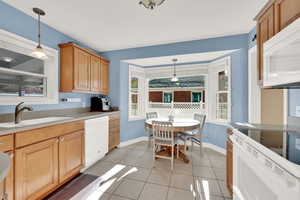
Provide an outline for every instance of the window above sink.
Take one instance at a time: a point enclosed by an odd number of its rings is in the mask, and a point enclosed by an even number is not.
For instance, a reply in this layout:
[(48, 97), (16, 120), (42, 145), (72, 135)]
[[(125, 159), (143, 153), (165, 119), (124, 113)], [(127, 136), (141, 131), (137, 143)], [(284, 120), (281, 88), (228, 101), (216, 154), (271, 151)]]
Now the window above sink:
[(45, 52), (48, 56), (48, 60), (42, 60), (32, 57), (31, 53), (35, 48), (37, 44), (34, 42), (0, 29), (0, 105), (14, 105), (19, 102), (23, 101), (27, 104), (58, 104), (58, 51), (43, 45)]

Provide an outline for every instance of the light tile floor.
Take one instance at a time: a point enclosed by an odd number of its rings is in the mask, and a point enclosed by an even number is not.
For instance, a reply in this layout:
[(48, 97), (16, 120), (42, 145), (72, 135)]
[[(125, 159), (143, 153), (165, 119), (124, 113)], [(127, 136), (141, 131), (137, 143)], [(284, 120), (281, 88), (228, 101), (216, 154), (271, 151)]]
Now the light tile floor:
[[(205, 147), (201, 157), (199, 148), (195, 148), (187, 153), (191, 161), (188, 165), (179, 160), (175, 160), (174, 170), (171, 171), (170, 161), (159, 159), (153, 162), (152, 155), (152, 148), (147, 146), (147, 142), (141, 142), (122, 148), (116, 149), (110, 153), (103, 159), (84, 172), (99, 177), (86, 189), (81, 192), (90, 193), (86, 199), (113, 200), (205, 200), (227, 200), (231, 199), (226, 187), (226, 160), (224, 155)], [(78, 195), (72, 199), (79, 199), (83, 197)]]

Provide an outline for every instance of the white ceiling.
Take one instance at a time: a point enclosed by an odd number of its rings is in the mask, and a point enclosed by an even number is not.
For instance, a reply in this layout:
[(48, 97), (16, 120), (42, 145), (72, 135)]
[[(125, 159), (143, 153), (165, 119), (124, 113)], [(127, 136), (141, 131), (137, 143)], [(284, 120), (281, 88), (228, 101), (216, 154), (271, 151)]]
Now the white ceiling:
[(41, 19), (43, 22), (99, 51), (104, 51), (169, 43), (237, 34), (246, 33), (255, 25), (253, 18), (259, 10), (269, 0), (170, 0), (166, 0), (164, 4), (154, 10), (148, 10), (138, 5), (138, 0), (47, 0), (3, 0), (7, 3), (19, 9), (32, 16), (36, 17), (32, 12), (32, 7), (39, 7), (45, 10), (47, 15)]
[(209, 61), (216, 59), (222, 56), (226, 55), (235, 51), (236, 50), (228, 50), (226, 51), (219, 51), (203, 53), (188, 54), (180, 55), (169, 56), (157, 57), (153, 57), (140, 59), (136, 59), (124, 60), (125, 62), (136, 65), (140, 66), (149, 67), (153, 66), (166, 65), (173, 64), (172, 59), (177, 58), (179, 64), (182, 63), (202, 62)]

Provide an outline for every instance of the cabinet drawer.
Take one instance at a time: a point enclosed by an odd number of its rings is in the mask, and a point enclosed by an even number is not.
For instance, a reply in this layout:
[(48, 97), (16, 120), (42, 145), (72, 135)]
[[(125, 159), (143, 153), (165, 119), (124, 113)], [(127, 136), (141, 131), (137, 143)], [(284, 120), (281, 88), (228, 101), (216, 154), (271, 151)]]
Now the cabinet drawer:
[(16, 136), (16, 148), (17, 148), (31, 144), (42, 141), (48, 139), (61, 136), (66, 134), (84, 129), (84, 122), (82, 121), (77, 121), (75, 122), (67, 123), (51, 126), (46, 127), (27, 131), (17, 133)]
[(0, 136), (0, 152), (4, 152), (13, 150), (14, 143), (13, 140), (13, 135), (7, 135), (3, 136)]

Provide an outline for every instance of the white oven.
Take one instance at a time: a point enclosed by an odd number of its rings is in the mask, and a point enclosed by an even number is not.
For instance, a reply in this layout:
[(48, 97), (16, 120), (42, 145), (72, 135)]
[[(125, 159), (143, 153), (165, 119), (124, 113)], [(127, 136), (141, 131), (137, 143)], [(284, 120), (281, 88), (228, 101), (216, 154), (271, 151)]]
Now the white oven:
[(231, 137), (233, 144), (233, 199), (236, 200), (300, 200), (300, 180), (288, 171), (283, 168), (275, 161), (265, 154), (262, 152), (266, 151), (263, 146), (259, 147), (260, 144), (256, 144), (249, 138), (243, 136), (236, 131)]

